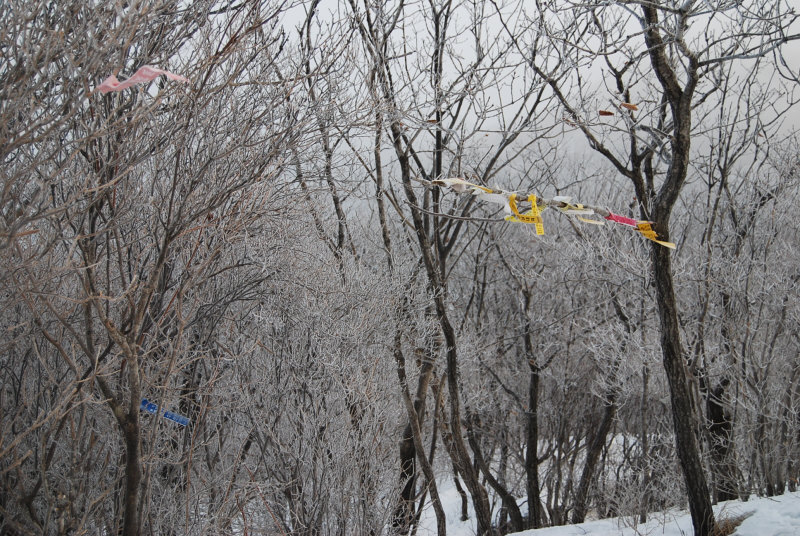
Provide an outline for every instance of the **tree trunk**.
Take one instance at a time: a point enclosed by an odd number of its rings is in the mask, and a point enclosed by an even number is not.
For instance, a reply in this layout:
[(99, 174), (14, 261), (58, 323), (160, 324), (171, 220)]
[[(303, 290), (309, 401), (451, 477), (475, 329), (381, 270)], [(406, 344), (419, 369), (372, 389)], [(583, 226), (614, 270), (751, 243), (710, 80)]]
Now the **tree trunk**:
[(488, 535), (492, 533), (491, 516), (491, 509), (487, 492), (480, 483), (477, 472), (473, 466), (465, 445), (461, 429), (461, 419), (460, 398), (458, 382), (458, 373), (455, 335), (444, 309), (443, 301), (439, 295), (436, 300), (441, 325), (447, 345), (447, 382), (450, 401), (450, 413), (449, 426), (451, 447), (450, 451), (454, 457), (453, 461), (462, 477), (471, 496), (476, 515), (478, 536)]
[[(417, 237), (429, 284), (432, 292), (437, 318), (445, 342), (447, 388), (450, 402), (450, 414), (449, 418), (450, 434), (448, 450), (471, 495), (476, 515), (479, 535), (491, 534), (491, 509), (486, 491), (479, 481), (477, 472), (472, 465), (464, 440), (462, 432), (460, 399), (458, 375), (458, 360), (456, 334), (448, 315), (445, 301), (446, 285), (442, 277), (441, 265), (434, 257), (434, 251), (423, 221), (422, 212), (416, 207), (420, 206), (411, 183), (411, 172), (408, 153), (403, 145), (402, 128), (399, 121), (393, 121), (390, 125), (393, 145), (400, 165), (403, 188), (407, 199), (412, 207), (411, 212), (414, 230)], [(393, 96), (391, 91), (387, 97)]]
[(541, 369), (534, 355), (533, 342), (531, 332), (531, 316), (529, 312), (532, 301), (530, 289), (523, 289), (522, 293), (524, 301), (525, 323), (525, 329), (523, 339), (523, 346), (529, 369), (528, 408), (526, 425), (527, 429), (527, 443), (525, 457), (526, 489), (529, 511), (527, 528), (539, 528), (543, 526), (544, 516), (540, 495), (541, 489), (538, 472), (538, 439), (539, 435), (538, 422), (538, 404)]
[[(416, 496), (417, 471), (416, 464), (417, 452), (414, 439), (412, 418), (409, 414), (409, 419), (404, 428), (400, 444), (400, 481), (403, 486), (398, 504), (393, 515), (393, 529), (400, 534), (407, 533), (414, 516), (414, 504)], [(421, 429), (424, 420), (426, 399), (429, 383), (434, 369), (432, 362), (424, 361), (421, 367), (417, 383), (417, 387), (413, 407), (419, 420), (418, 425)]]
[(604, 446), (616, 413), (616, 393), (611, 392), (605, 405), (601, 422), (596, 434), (595, 433), (586, 455), (586, 461), (584, 467), (576, 493), (575, 504), (572, 517), (572, 524), (584, 523), (587, 510), (589, 489), (593, 479), (598, 460)]
[(538, 367), (533, 364), (529, 363), (530, 372), (528, 396), (527, 433), (527, 441), (525, 462), (526, 482), (526, 488), (529, 510), (528, 528), (541, 528), (543, 523), (543, 515), (540, 497), (540, 485), (538, 471), (538, 402), (540, 377)]
[(712, 468), (714, 475), (714, 485), (717, 501), (733, 500), (738, 498), (738, 487), (736, 479), (736, 465), (733, 456), (733, 422), (726, 416), (722, 399), (724, 393), (725, 385), (720, 385), (709, 391), (706, 397), (706, 404)]
[(129, 413), (122, 427), (125, 446), (125, 479), (123, 525), (123, 536), (140, 536), (139, 494), (142, 476), (140, 461), (140, 426), (137, 406), (136, 414)]
[(640, 502), (639, 524), (646, 523), (647, 519), (649, 497), (649, 479), (650, 481), (648, 429), (647, 428), (648, 421), (647, 417), (649, 373), (648, 366), (645, 364), (642, 369), (642, 381), (643, 385), (641, 401), (640, 428), (640, 432), (641, 458), (640, 462), (641, 468), (641, 490), (642, 496)]
[(474, 454), (475, 462), (489, 484), (500, 497), (502, 501), (502, 507), (510, 518), (510, 524), (506, 528), (511, 530), (502, 532), (518, 532), (523, 530), (523, 522), (521, 512), (517, 504), (514, 496), (492, 475), (491, 470), (482, 453), (478, 437), (476, 437), (477, 419), (475, 416), (467, 416), (468, 441)]
[[(446, 520), (437, 489), (433, 470), (425, 457), (422, 441), (421, 423), (423, 419), (422, 415), (416, 406), (420, 403), (419, 392), (416, 400), (412, 403), (409, 391), (404, 357), (402, 350), (401, 333), (397, 331), (395, 337), (395, 348), (394, 352), (397, 365), (397, 371), (409, 419), (410, 434), (413, 448), (412, 452), (419, 457), (421, 467), (427, 479), (436, 516), (438, 534), (446, 535)], [(415, 459), (408, 460), (413, 470), (409, 476), (409, 481), (403, 491), (403, 496), (394, 520), (394, 528), (398, 533), (407, 534), (414, 516), (415, 486), (416, 478)], [(421, 405), (424, 411), (424, 395), (427, 391), (427, 380), (424, 387)], [(405, 494), (410, 483), (411, 495), (406, 499)], [(407, 450), (404, 445), (401, 449), (401, 455)], [(404, 517), (397, 519), (398, 512), (402, 513)], [(421, 372), (422, 377), (425, 372)]]
[[(651, 255), (656, 292), (656, 301), (660, 322), (660, 334), (664, 367), (669, 385), (677, 452), (684, 478), (695, 536), (708, 536), (715, 524), (711, 501), (700, 455), (696, 414), (692, 404), (688, 373), (682, 352), (677, 309), (671, 265), (670, 250), (654, 243), (651, 248)], [(654, 200), (653, 215), (657, 231), (663, 240), (669, 240), (669, 222), (671, 211), (687, 178), (691, 144), (692, 98), (698, 79), (698, 62), (695, 56), (687, 57), (686, 80), (683, 89), (668, 57), (665, 43), (661, 36), (657, 4), (641, 5), (646, 25), (644, 35), (653, 69), (662, 86), (671, 111), (674, 124), (670, 145), (672, 156), (664, 181)]]
[(696, 416), (691, 400), (689, 384), (689, 376), (682, 354), (676, 302), (669, 250), (655, 244), (651, 251), (657, 295), (657, 305), (660, 321), (663, 362), (670, 389), (670, 397), (675, 435), (676, 449), (684, 477), (695, 536), (708, 536), (714, 525), (714, 517), (706, 479), (700, 455)]

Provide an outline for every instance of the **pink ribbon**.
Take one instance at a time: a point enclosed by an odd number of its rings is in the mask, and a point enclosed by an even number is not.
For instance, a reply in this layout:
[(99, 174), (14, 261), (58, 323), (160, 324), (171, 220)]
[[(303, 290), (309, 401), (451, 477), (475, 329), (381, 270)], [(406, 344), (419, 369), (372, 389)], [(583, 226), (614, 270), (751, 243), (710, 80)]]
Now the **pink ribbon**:
[(633, 227), (637, 227), (638, 221), (634, 219), (626, 217), (612, 213), (609, 214), (605, 219), (619, 223), (625, 225)]
[(164, 75), (171, 80), (182, 82), (190, 82), (187, 78), (168, 71), (150, 66), (141, 66), (133, 75), (123, 82), (120, 82), (113, 74), (106, 79), (94, 90), (104, 93), (119, 91), (132, 87), (133, 85), (152, 81), (160, 75)]

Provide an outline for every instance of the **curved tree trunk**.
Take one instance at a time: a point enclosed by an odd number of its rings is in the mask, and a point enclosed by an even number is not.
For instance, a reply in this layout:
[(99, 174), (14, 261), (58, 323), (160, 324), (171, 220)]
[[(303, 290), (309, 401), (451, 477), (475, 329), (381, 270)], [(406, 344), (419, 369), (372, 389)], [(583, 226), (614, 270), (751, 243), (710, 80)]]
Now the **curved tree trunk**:
[[(438, 493), (433, 470), (428, 462), (423, 449), (421, 428), (422, 416), (417, 405), (420, 401), (419, 397), (412, 403), (409, 391), (404, 357), (402, 350), (401, 335), (399, 331), (395, 334), (395, 347), (394, 352), (397, 365), (397, 372), (403, 393), (403, 397), (409, 418), (410, 433), (414, 455), (419, 457), (421, 467), (430, 490), (432, 503), (436, 514), (437, 528), (437, 533), (444, 536), (446, 532), (445, 516)], [(414, 511), (413, 506), (415, 498), (416, 478), (415, 459), (409, 460), (413, 469), (409, 477), (409, 482), (404, 489), (398, 509), (405, 516), (399, 519), (395, 517), (395, 530), (403, 534), (407, 533), (414, 517)], [(405, 494), (410, 483), (411, 496), (406, 499)], [(409, 450), (404, 444), (401, 448), (401, 455)], [(421, 404), (421, 408), (424, 412), (424, 398)], [(423, 391), (427, 393), (427, 381)]]
[(604, 446), (616, 413), (616, 393), (611, 392), (605, 405), (601, 422), (599, 427), (593, 438), (586, 455), (586, 460), (576, 492), (575, 504), (572, 516), (572, 524), (584, 523), (588, 505), (589, 489), (593, 480), (597, 463)]
[(652, 249), (652, 257), (657, 294), (657, 307), (660, 319), (663, 363), (669, 385), (676, 449), (682, 470), (686, 487), (690, 511), (696, 536), (709, 536), (715, 524), (708, 487), (702, 462), (700, 456), (700, 449), (697, 433), (698, 428), (689, 385), (689, 374), (682, 354), (677, 311), (669, 251), (665, 248), (656, 245)]
[[(464, 477), (465, 483), (471, 495), (476, 515), (479, 535), (491, 534), (491, 509), (486, 491), (479, 481), (477, 472), (473, 466), (465, 444), (461, 428), (461, 410), (458, 375), (458, 363), (456, 334), (448, 316), (445, 302), (446, 286), (440, 271), (441, 266), (434, 254), (433, 246), (426, 231), (421, 212), (415, 207), (411, 212), (414, 230), (417, 237), (428, 281), (433, 294), (433, 301), (439, 326), (444, 337), (446, 360), (447, 387), (450, 403), (449, 427), (450, 437), (445, 439), (459, 473)], [(403, 189), (411, 207), (420, 206), (411, 184), (411, 173), (409, 157), (403, 143), (402, 128), (397, 120), (390, 123), (393, 145), (400, 164)]]
[[(700, 455), (697, 420), (689, 385), (689, 375), (682, 351), (671, 261), (670, 250), (654, 243), (651, 248), (651, 258), (656, 289), (656, 301), (660, 322), (660, 335), (664, 368), (668, 379), (677, 453), (683, 473), (695, 536), (709, 536), (715, 524), (709, 491)], [(656, 230), (663, 240), (669, 240), (669, 223), (671, 212), (685, 183), (689, 165), (691, 141), (692, 100), (698, 79), (698, 60), (693, 55), (687, 58), (686, 81), (682, 87), (666, 51), (666, 45), (661, 35), (657, 4), (642, 5), (645, 25), (644, 35), (653, 69), (663, 89), (673, 120), (673, 134), (670, 144), (672, 156), (664, 181), (653, 201), (653, 218)]]
[[(398, 504), (393, 515), (392, 528), (399, 534), (407, 533), (414, 517), (414, 505), (416, 497), (417, 471), (417, 450), (414, 435), (413, 414), (409, 413), (409, 419), (404, 428), (399, 450), (400, 458), (400, 481), (403, 486)], [(421, 428), (424, 421), (426, 401), (429, 383), (434, 369), (433, 364), (429, 361), (424, 361), (417, 380), (417, 387), (413, 405), (414, 413), (418, 420), (417, 427)], [(396, 352), (401, 351), (397, 347)]]
[(468, 442), (474, 454), (476, 464), (489, 484), (500, 497), (502, 501), (503, 507), (506, 511), (510, 519), (510, 524), (508, 528), (512, 532), (518, 532), (523, 530), (523, 519), (515, 498), (503, 484), (502, 484), (492, 475), (491, 470), (482, 453), (478, 438), (476, 435), (475, 416), (467, 416), (467, 424)]

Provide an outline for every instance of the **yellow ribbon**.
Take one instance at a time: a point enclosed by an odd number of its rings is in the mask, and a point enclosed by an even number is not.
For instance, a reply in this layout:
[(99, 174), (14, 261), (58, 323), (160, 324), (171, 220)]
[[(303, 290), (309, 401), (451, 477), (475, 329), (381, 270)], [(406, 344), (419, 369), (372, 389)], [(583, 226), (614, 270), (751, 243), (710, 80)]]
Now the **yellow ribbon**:
[(505, 217), (505, 220), (520, 223), (535, 224), (536, 234), (540, 236), (544, 234), (543, 223), (538, 205), (536, 196), (532, 194), (528, 196), (528, 201), (531, 205), (531, 210), (523, 214), (519, 212), (516, 202), (516, 193), (509, 195), (509, 205), (514, 215), (509, 215)]
[(651, 223), (646, 221), (638, 221), (636, 227), (637, 231), (641, 234), (647, 239), (669, 248), (674, 250), (677, 246), (671, 242), (662, 241), (657, 239), (658, 235), (652, 228)]

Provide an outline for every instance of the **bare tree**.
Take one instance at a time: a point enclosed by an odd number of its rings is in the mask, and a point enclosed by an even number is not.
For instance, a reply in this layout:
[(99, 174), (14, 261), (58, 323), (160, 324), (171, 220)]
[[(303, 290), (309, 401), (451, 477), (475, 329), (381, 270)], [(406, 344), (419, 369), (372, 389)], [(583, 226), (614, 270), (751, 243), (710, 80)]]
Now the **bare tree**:
[[(723, 64), (763, 56), (785, 44), (793, 18), (786, 5), (754, 2), (745, 6), (733, 5), (710, 9), (690, 1), (657, 6), (650, 3), (627, 2), (603, 6), (568, 3), (561, 5), (539, 5), (539, 14), (530, 20), (530, 29), (548, 34), (553, 45), (547, 52), (534, 54), (533, 49), (506, 24), (506, 30), (540, 77), (546, 80), (561, 103), (568, 120), (580, 130), (593, 149), (611, 162), (633, 185), (642, 220), (653, 220), (656, 232), (668, 240), (670, 216), (689, 175), (692, 143), (697, 131), (693, 127), (694, 109), (719, 90), (714, 80)], [(681, 343), (679, 314), (669, 250), (653, 244), (651, 256), (659, 315), (664, 366), (670, 386), (676, 446), (686, 485), (696, 535), (707, 535), (715, 524), (700, 451), (696, 414), (693, 406), (689, 372)], [(725, 37), (718, 38), (712, 25), (702, 22), (723, 13), (730, 22)], [(602, 80), (595, 82), (576, 74), (575, 69), (603, 69)], [(628, 32), (629, 24), (641, 27), (641, 42)], [(606, 128), (604, 117), (620, 117)]]
[[(154, 436), (148, 434), (139, 409), (144, 398), (157, 400), (159, 411), (179, 402), (175, 374), (192, 363), (190, 327), (221, 313), (244, 294), (222, 297), (218, 308), (201, 306), (200, 292), (220, 276), (247, 264), (237, 259), (222, 267), (215, 260), (271, 211), (262, 209), (275, 191), (276, 179), (300, 121), (282, 107), (288, 88), (275, 75), (282, 39), (276, 22), (281, 8), (253, 3), (232, 7), (167, 2), (154, 4), (148, 9), (88, 10), (72, 3), (61, 12), (27, 16), (20, 4), (9, 20), (61, 38), (61, 43), (25, 41), (34, 49), (20, 51), (18, 73), (5, 79), (4, 91), (28, 91), (9, 103), (41, 103), (61, 110), (18, 108), (7, 113), (51, 120), (38, 132), (12, 131), (4, 175), (11, 220), (7, 220), (8, 238), (14, 245), (3, 250), (14, 267), (2, 281), (10, 304), (17, 304), (41, 345), (39, 351), (53, 371), (37, 397), (57, 393), (52, 414), (55, 430), (40, 465), (21, 452), (13, 464), (32, 472), (34, 485), (8, 503), (26, 507), (7, 517), (17, 522), (42, 528), (52, 524), (47, 505), (61, 504), (50, 483), (57, 473), (55, 454), (62, 429), (76, 418), (70, 413), (104, 405), (117, 426), (82, 424), (75, 431), (96, 450), (98, 429), (120, 440), (122, 450), (108, 450), (123, 468), (95, 500), (98, 504), (115, 495), (119, 512), (88, 520), (76, 511), (69, 523), (114, 525), (117, 518), (124, 534), (140, 534), (149, 499), (150, 468), (144, 463)], [(168, 67), (191, 74), (192, 86), (151, 84), (105, 95), (87, 91), (109, 73), (131, 73), (144, 63)], [(29, 435), (37, 435), (34, 425), (5, 448), (16, 448)], [(39, 232), (22, 238), (18, 229), (35, 222)], [(72, 57), (75, 50), (91, 50), (89, 64)], [(32, 204), (21, 212), (13, 208), (28, 196)], [(51, 62), (28, 72), (38, 56)], [(66, 78), (76, 81), (62, 86), (48, 80)], [(86, 20), (84, 30), (63, 27)], [(64, 42), (68, 39), (89, 39), (83, 44)], [(247, 102), (227, 113), (239, 98)]]
[[(491, 180), (539, 137), (553, 127), (554, 121), (537, 122), (537, 112), (544, 113), (550, 102), (542, 98), (543, 85), (524, 78), (508, 84), (511, 97), (494, 110), (487, 103), (505, 76), (518, 65), (505, 41), (492, 37), (490, 15), (482, 5), (467, 6), (448, 2), (433, 2), (420, 6), (420, 11), (403, 3), (383, 5), (350, 3), (368, 59), (367, 78), (378, 111), (375, 150), (375, 174), (379, 195), (378, 213), (383, 223), (387, 220), (385, 205), (387, 199), (409, 228), (429, 286), (433, 314), (440, 325), (441, 339), (432, 346), (431, 358), (442, 352), (444, 356), (448, 409), (441, 422), (444, 444), (472, 497), (480, 533), (490, 532), (492, 524), (488, 496), (472, 463), (481, 457), (474, 442), (465, 441), (462, 430), (470, 421), (462, 405), (458, 368), (458, 334), (448, 311), (447, 278), (458, 255), (460, 239), (468, 223), (440, 216), (442, 209), (466, 216), (475, 206), (460, 207), (443, 204), (439, 191), (425, 188), (432, 180), (455, 174), (474, 173), (484, 181)], [(408, 504), (414, 495), (414, 459), (419, 455), (409, 426), (401, 455), (406, 487), (404, 502)], [(382, 130), (389, 139), (402, 191), (399, 195), (383, 181)], [(425, 397), (437, 364), (431, 359), (418, 377), (415, 401), (417, 415), (424, 415)], [(469, 57), (465, 60), (451, 48), (450, 40), (469, 36)], [(486, 148), (480, 130), (486, 128), (488, 133), (497, 132), (498, 144)], [(391, 231), (382, 223), (385, 248), (391, 248)], [(423, 36), (412, 28), (423, 24), (428, 34)], [(413, 31), (420, 44), (403, 39)], [(405, 531), (408, 524), (401, 522), (398, 529)], [(398, 62), (405, 50), (411, 55)], [(489, 474), (496, 490), (498, 482)], [(399, 518), (409, 518), (399, 511)]]
[[(156, 533), (415, 534), (430, 503), (441, 535), (448, 525), (439, 491), (450, 480), (461, 493), (463, 519), (472, 500), (478, 534), (494, 534), (612, 514), (645, 517), (652, 509), (681, 505), (676, 466), (681, 465), (697, 534), (707, 534), (713, 525), (709, 502), (751, 492), (777, 495), (798, 477), (800, 378), (796, 306), (790, 298), (797, 283), (794, 226), (786, 224), (797, 197), (796, 143), (780, 120), (796, 103), (779, 91), (798, 82), (784, 58), (795, 20), (786, 2), (546, 2), (364, 1), (291, 3), (264, 1), (186, 3), (155, 1), (88, 8), (76, 2), (5, 2), (0, 8), (0, 45), (0, 178), (0, 363), (0, 533)], [(530, 225), (504, 222), (497, 206), (442, 190), (433, 182), (450, 176), (509, 191), (562, 195), (628, 209), (680, 246), (677, 254), (614, 230), (547, 215), (545, 236), (535, 236)], [(97, 86), (112, 74), (124, 80), (146, 64), (185, 76), (189, 83), (163, 78), (103, 94)]]

